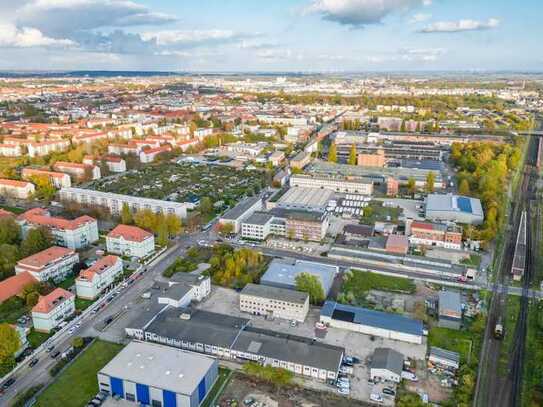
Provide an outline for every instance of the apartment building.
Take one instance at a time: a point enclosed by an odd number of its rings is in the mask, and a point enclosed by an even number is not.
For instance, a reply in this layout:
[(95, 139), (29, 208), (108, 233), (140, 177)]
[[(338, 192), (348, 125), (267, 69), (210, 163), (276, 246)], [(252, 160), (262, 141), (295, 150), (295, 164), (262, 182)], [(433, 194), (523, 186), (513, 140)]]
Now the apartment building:
[(153, 234), (135, 226), (123, 225), (121, 224), (114, 228), (106, 237), (106, 246), (108, 252), (132, 257), (143, 258), (154, 252), (155, 247)]
[(109, 171), (113, 173), (119, 173), (126, 172), (127, 168), (126, 167), (126, 161), (122, 158), (118, 156), (111, 155), (109, 156), (104, 157), (103, 161), (104, 161)]
[(143, 149), (139, 154), (139, 158), (141, 163), (150, 163), (154, 161), (157, 156), (163, 153), (170, 152), (171, 148), (168, 146), (164, 146), (162, 147), (158, 147)]
[(211, 128), (199, 128), (194, 131), (194, 137), (201, 141), (202, 140), (206, 137), (207, 137), (213, 134), (213, 129)]
[(24, 258), (17, 262), (15, 269), (16, 274), (27, 272), (31, 274), (37, 281), (42, 282), (52, 280), (56, 282), (60, 282), (73, 272), (74, 267), (79, 263), (79, 255), (72, 249), (57, 246), (53, 246), (31, 256)]
[(75, 202), (88, 206), (99, 206), (107, 208), (113, 215), (119, 215), (124, 204), (128, 205), (132, 212), (136, 212), (145, 209), (149, 209), (155, 213), (174, 214), (181, 218), (186, 218), (187, 214), (187, 209), (193, 209), (194, 205), (190, 203), (183, 203), (167, 201), (110, 193), (79, 188), (63, 188), (59, 193), (61, 201)]
[(69, 175), (61, 172), (57, 172), (39, 169), (31, 168), (24, 168), (22, 171), (22, 178), (26, 180), (30, 180), (34, 177), (45, 177), (51, 182), (54, 187), (58, 189), (71, 187), (71, 179)]
[(112, 286), (117, 276), (121, 275), (123, 271), (123, 263), (120, 257), (112, 255), (108, 255), (96, 261), (90, 268), (81, 271), (75, 282), (77, 297), (90, 300), (97, 298), (106, 288)]
[(17, 198), (18, 199), (27, 199), (31, 197), (35, 192), (35, 187), (32, 183), (24, 181), (20, 181), (8, 179), (0, 179), (0, 194), (5, 197)]
[(49, 294), (44, 296), (40, 296), (38, 302), (32, 309), (32, 317), (34, 330), (38, 332), (48, 333), (59, 325), (63, 321), (75, 312), (75, 295), (68, 291), (61, 288), (57, 288)]
[(41, 227), (45, 227), (49, 229), (55, 241), (55, 245), (66, 247), (72, 249), (79, 249), (84, 248), (99, 240), (97, 222), (94, 218), (85, 215), (72, 220), (56, 217), (52, 217), (47, 210), (40, 208), (35, 208), (25, 212), (17, 217), (17, 223), (21, 226), (21, 230), (24, 238), (30, 229)]
[(462, 249), (462, 230), (459, 226), (436, 223), (413, 221), (410, 226), (410, 233), (409, 240), (411, 244), (417, 245), (434, 246), (458, 250)]
[(305, 319), (309, 310), (309, 294), (289, 289), (269, 286), (265, 286), (254, 284), (247, 284), (240, 293), (240, 301), (239, 303), (241, 311), (270, 318), (278, 318), (303, 322)]
[(13, 144), (0, 144), (0, 156), (14, 157), (18, 157), (22, 155), (22, 150), (20, 146), (21, 145)]
[(268, 161), (274, 166), (279, 166), (281, 163), (285, 158), (285, 153), (281, 151), (274, 151), (273, 153), (268, 156)]
[(275, 217), (284, 219), (285, 223), (285, 236), (291, 239), (300, 240), (317, 241), (321, 241), (325, 236), (329, 226), (329, 219), (326, 213), (321, 212), (298, 210), (287, 210), (280, 208), (276, 208), (271, 211)]
[(30, 157), (43, 156), (59, 151), (63, 151), (67, 150), (70, 146), (69, 140), (61, 139), (59, 140), (52, 140), (40, 142), (31, 142), (27, 144), (28, 154)]
[(109, 144), (108, 147), (108, 153), (117, 155), (126, 154), (126, 155), (131, 154), (137, 155), (139, 153), (139, 149), (136, 145), (130, 144)]
[(57, 171), (63, 172), (69, 174), (75, 178), (81, 180), (87, 178), (93, 180), (99, 179), (101, 176), (100, 168), (98, 166), (80, 163), (64, 162), (59, 161), (54, 164), (53, 168)]
[(299, 174), (295, 175), (292, 175), (290, 179), (290, 186), (294, 187), (323, 188), (342, 193), (353, 193), (365, 195), (371, 195), (373, 191), (373, 185), (371, 182), (360, 180), (348, 179), (344, 177), (320, 176), (315, 176)]

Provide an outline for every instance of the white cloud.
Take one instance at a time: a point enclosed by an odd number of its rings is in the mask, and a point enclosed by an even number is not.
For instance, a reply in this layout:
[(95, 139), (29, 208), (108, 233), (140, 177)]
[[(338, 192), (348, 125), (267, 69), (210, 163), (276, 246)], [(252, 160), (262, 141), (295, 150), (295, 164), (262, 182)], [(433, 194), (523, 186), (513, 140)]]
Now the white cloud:
[(313, 0), (311, 4), (305, 9), (305, 13), (314, 13), (319, 14), (326, 20), (335, 22), (356, 28), (361, 28), (368, 25), (381, 23), (385, 17), (396, 12), (405, 12), (423, 5), (429, 5), (428, 0)]
[(416, 13), (418, 14), (414, 14), (409, 21), (409, 22), (413, 24), (423, 22), (429, 20), (432, 16), (432, 14), (426, 13)]
[(480, 21), (468, 19), (464, 19), (457, 21), (443, 21), (435, 22), (420, 30), (421, 33), (449, 33), (469, 31), (477, 31), (497, 28), (500, 24), (500, 20), (496, 18), (490, 18), (486, 21)]
[(438, 61), (442, 55), (446, 54), (447, 50), (444, 48), (402, 48), (393, 52), (366, 56), (366, 59), (371, 63), (378, 64), (401, 61), (413, 63), (431, 62)]
[(0, 26), (0, 47), (12, 47), (21, 48), (46, 46), (47, 47), (64, 47), (76, 45), (74, 41), (67, 39), (58, 39), (47, 37), (39, 30), (35, 28), (27, 27), (19, 28), (12, 24), (6, 23), (2, 23)]
[(157, 45), (165, 47), (170, 46), (185, 48), (190, 48), (200, 46), (207, 46), (228, 43), (242, 42), (243, 40), (253, 38), (259, 36), (259, 34), (244, 33), (227, 30), (169, 30), (171, 31), (148, 32), (142, 34), (142, 39), (146, 41), (155, 41)]

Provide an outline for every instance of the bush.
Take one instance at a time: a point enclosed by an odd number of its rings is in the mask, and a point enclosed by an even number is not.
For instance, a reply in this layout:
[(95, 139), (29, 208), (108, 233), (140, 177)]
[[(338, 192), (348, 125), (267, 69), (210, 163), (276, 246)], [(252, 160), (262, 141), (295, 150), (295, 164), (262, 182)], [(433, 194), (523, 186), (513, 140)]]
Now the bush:
[(163, 273), (163, 276), (167, 277), (171, 277), (175, 274), (180, 272), (187, 273), (193, 271), (197, 269), (197, 265), (191, 261), (187, 259), (185, 259), (178, 257), (173, 264), (168, 267)]
[(283, 386), (287, 385), (291, 383), (294, 376), (294, 374), (286, 369), (273, 367), (268, 365), (266, 366), (262, 366), (256, 363), (252, 362), (247, 362), (243, 367), (243, 371), (247, 374), (268, 382), (277, 386)]
[(30, 388), (23, 392), (17, 394), (14, 401), (11, 405), (11, 407), (24, 407), (28, 401), (29, 401), (45, 386), (42, 384), (38, 384), (38, 385), (30, 387)]

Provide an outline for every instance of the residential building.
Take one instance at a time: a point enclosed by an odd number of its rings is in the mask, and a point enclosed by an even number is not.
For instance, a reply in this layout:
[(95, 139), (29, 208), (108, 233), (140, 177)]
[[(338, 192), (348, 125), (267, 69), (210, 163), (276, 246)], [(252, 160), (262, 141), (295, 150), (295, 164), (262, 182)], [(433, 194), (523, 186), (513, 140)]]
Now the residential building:
[(484, 214), (480, 200), (475, 198), (450, 194), (431, 194), (427, 196), (426, 205), (426, 210), (425, 215), (427, 219), (434, 221), (444, 221), (455, 222), (463, 224), (468, 224), (479, 225), (483, 223), (484, 219)]
[(99, 206), (107, 208), (113, 215), (119, 215), (124, 204), (128, 205), (132, 212), (136, 212), (145, 209), (150, 209), (153, 213), (174, 214), (181, 218), (186, 218), (188, 208), (193, 209), (195, 205), (188, 203), (183, 203), (159, 200), (104, 192), (78, 188), (63, 188), (59, 193), (61, 201), (76, 202), (83, 205), (90, 206)]
[(108, 255), (99, 259), (89, 268), (81, 271), (75, 281), (77, 297), (89, 300), (92, 300), (98, 297), (104, 290), (112, 285), (117, 277), (121, 275), (123, 271), (123, 263), (120, 257), (112, 255)]
[(135, 226), (124, 225), (120, 224), (110, 231), (106, 237), (106, 246), (108, 252), (125, 256), (141, 258), (145, 257), (154, 252), (155, 247), (153, 234)]
[(199, 128), (195, 130), (194, 131), (194, 137), (201, 141), (205, 138), (213, 134), (213, 128)]
[(303, 322), (305, 319), (309, 310), (309, 294), (289, 289), (255, 284), (247, 284), (240, 293), (240, 311), (263, 316), (267, 318), (278, 318)]
[(20, 145), (16, 144), (0, 144), (0, 156), (13, 157), (18, 157), (22, 155), (22, 150)]
[(104, 161), (109, 171), (113, 173), (121, 173), (126, 171), (127, 170), (126, 165), (126, 161), (122, 158), (120, 156), (110, 155), (105, 157), (104, 156), (103, 162)]
[(19, 199), (27, 199), (31, 197), (35, 192), (35, 187), (32, 183), (24, 181), (20, 181), (8, 179), (0, 179), (0, 194), (5, 197), (9, 197)]
[(99, 390), (107, 393), (116, 398), (120, 398), (139, 406), (168, 407), (198, 407), (203, 403), (218, 378), (218, 362), (216, 358), (167, 346), (144, 342), (132, 341), (97, 373)]
[(47, 210), (40, 208), (35, 208), (25, 212), (17, 217), (17, 222), (21, 227), (23, 237), (25, 237), (29, 230), (38, 227), (45, 227), (50, 230), (56, 245), (66, 247), (72, 249), (82, 249), (99, 240), (97, 220), (86, 215), (70, 220), (57, 217), (52, 217)]
[(294, 260), (274, 258), (269, 265), (267, 270), (261, 278), (260, 284), (267, 286), (291, 289), (296, 290), (296, 277), (304, 272), (315, 276), (320, 280), (325, 296), (327, 296), (331, 289), (335, 278), (339, 271), (339, 267), (326, 264), (301, 260)]
[(370, 378), (375, 381), (386, 381), (400, 383), (402, 378), (401, 374), (403, 370), (404, 362), (404, 355), (397, 351), (389, 348), (376, 348), (371, 359), (370, 370)]
[(171, 151), (171, 149), (168, 145), (163, 147), (159, 147), (143, 149), (139, 154), (139, 156), (140, 162), (145, 163), (149, 163), (153, 162), (158, 155)]
[(75, 313), (75, 295), (68, 291), (61, 288), (57, 288), (50, 293), (44, 296), (40, 296), (37, 303), (32, 309), (32, 318), (34, 331), (48, 333), (59, 325), (63, 321)]
[(335, 192), (346, 193), (352, 193), (366, 195), (371, 195), (373, 191), (373, 183), (362, 180), (349, 179), (345, 177), (319, 176), (297, 174), (290, 177), (290, 187), (298, 187), (319, 188), (328, 189)]
[(61, 172), (57, 172), (40, 169), (30, 168), (24, 168), (22, 171), (22, 178), (26, 180), (30, 180), (34, 177), (45, 177), (51, 182), (54, 187), (58, 189), (63, 188), (67, 188), (71, 186), (71, 179), (69, 175)]
[(421, 321), (413, 319), (396, 314), (388, 313), (347, 305), (337, 303), (333, 301), (326, 301), (321, 310), (320, 317), (320, 321), (329, 326), (348, 330), (368, 335), (417, 344), (422, 344), (423, 336), (423, 325)]
[(439, 319), (438, 326), (457, 330), (461, 328), (463, 315), (461, 295), (459, 292), (446, 290), (439, 291), (438, 305), (439, 309)]
[(69, 174), (76, 179), (81, 180), (95, 180), (101, 178), (100, 168), (97, 166), (80, 163), (64, 162), (58, 161), (53, 166), (54, 170), (62, 172)]
[(392, 177), (387, 177), (386, 183), (387, 191), (387, 196), (392, 197), (394, 197), (398, 195), (399, 191), (399, 182), (395, 179)]
[(241, 201), (235, 206), (224, 213), (219, 220), (219, 224), (225, 225), (226, 224), (231, 224), (233, 228), (233, 233), (239, 233), (241, 229), (242, 222), (255, 212), (263, 209), (263, 201), (259, 196), (247, 198)]
[(295, 168), (302, 169), (311, 162), (311, 158), (312, 158), (310, 153), (303, 151), (299, 152), (295, 157), (290, 160), (290, 166), (291, 168)]
[(43, 156), (50, 154), (54, 152), (58, 152), (67, 150), (70, 146), (70, 141), (65, 139), (61, 139), (59, 140), (51, 140), (40, 142), (31, 142), (27, 144), (28, 154), (30, 157)]
[(139, 147), (138, 147), (134, 144), (117, 144), (113, 143), (115, 144), (109, 144), (108, 147), (108, 154), (119, 155), (125, 154), (126, 155), (131, 154), (135, 154), (133, 155), (139, 154)]
[(410, 243), (416, 245), (433, 246), (459, 250), (462, 249), (462, 229), (457, 226), (448, 224), (414, 221), (410, 225), (410, 234), (409, 239)]
[(285, 158), (285, 153), (281, 151), (274, 151), (273, 153), (268, 156), (268, 160), (273, 166), (277, 166), (281, 164), (281, 163)]
[(38, 281), (31, 273), (27, 272), (22, 272), (13, 276), (12, 276), (0, 281), (0, 304), (12, 297), (21, 294), (23, 290), (26, 286), (38, 283)]
[(73, 273), (74, 268), (79, 262), (79, 255), (72, 249), (57, 246), (53, 246), (31, 256), (24, 258), (17, 262), (15, 269), (16, 274), (27, 272), (31, 274), (38, 282), (45, 282), (51, 280), (56, 282), (60, 282)]

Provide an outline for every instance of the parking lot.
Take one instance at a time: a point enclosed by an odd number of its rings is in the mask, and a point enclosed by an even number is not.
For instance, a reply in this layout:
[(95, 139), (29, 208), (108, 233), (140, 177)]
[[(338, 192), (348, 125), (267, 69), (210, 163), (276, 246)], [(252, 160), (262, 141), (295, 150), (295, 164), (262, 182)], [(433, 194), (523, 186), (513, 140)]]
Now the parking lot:
[[(345, 347), (346, 355), (357, 357), (362, 362), (354, 365), (354, 370), (350, 380), (351, 384), (350, 397), (361, 400), (369, 400), (370, 394), (375, 393), (382, 394), (382, 387), (394, 387), (387, 383), (374, 385), (368, 382), (369, 376), (368, 361), (371, 357), (375, 348), (386, 347), (394, 349), (400, 352), (406, 357), (418, 360), (424, 360), (426, 352), (426, 341), (421, 345), (413, 344), (370, 336), (335, 328), (329, 328), (324, 331), (316, 329), (315, 325), (319, 318), (320, 308), (312, 307), (304, 323), (300, 323), (295, 326), (289, 321), (280, 319), (268, 320), (261, 316), (256, 316), (239, 311), (239, 293), (233, 290), (213, 286), (211, 296), (197, 307), (197, 308), (219, 313), (227, 313), (231, 315), (250, 319), (253, 326), (305, 337), (314, 338), (328, 344)], [(393, 405), (394, 397), (385, 396), (383, 405)], [(336, 387), (323, 384), (320, 386), (336, 392)]]

